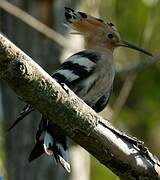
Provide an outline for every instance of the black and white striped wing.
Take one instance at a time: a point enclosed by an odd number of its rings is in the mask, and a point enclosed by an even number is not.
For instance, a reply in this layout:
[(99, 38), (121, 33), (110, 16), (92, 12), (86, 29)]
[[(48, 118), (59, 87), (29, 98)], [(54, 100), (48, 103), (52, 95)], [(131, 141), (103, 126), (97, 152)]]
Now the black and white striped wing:
[[(97, 62), (99, 59), (100, 58), (99, 55), (93, 52), (86, 51), (82, 51), (80, 52), (75, 54), (70, 57), (62, 64), (61, 64), (59, 68), (52, 76), (58, 83), (62, 84), (62, 83), (67, 85), (68, 87), (72, 86), (75, 82), (79, 81), (87, 77), (91, 74), (95, 67)], [(23, 109), (20, 114), (19, 116), (13, 123), (10, 127), (9, 130), (13, 129), (22, 119), (33, 111), (35, 111), (34, 110), (31, 105), (27, 104)]]
[(82, 51), (80, 52), (75, 54), (67, 59), (64, 63), (60, 65), (60, 67), (52, 76), (59, 84), (63, 83), (70, 87), (71, 86), (76, 82), (77, 82), (87, 77), (92, 74), (92, 72), (95, 68), (96, 64), (100, 57), (99, 56), (99, 55), (93, 52), (86, 51)]
[(101, 112), (106, 106), (107, 105), (111, 95), (112, 89), (112, 87), (110, 90), (100, 97), (97, 101), (90, 104), (90, 108), (91, 106), (92, 108), (93, 109), (97, 112)]

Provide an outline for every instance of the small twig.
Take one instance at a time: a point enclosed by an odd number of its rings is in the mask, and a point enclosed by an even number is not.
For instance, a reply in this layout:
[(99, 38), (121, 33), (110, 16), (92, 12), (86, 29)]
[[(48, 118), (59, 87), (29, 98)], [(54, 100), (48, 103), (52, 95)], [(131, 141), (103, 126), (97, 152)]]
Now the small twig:
[(133, 63), (130, 64), (122, 67), (117, 67), (116, 72), (118, 75), (121, 75), (133, 72), (138, 72), (155, 64), (159, 61), (160, 61), (160, 54), (158, 54), (150, 58), (148, 58), (144, 60), (138, 60), (137, 62)]
[(134, 83), (137, 76), (137, 74), (129, 74), (126, 78), (124, 82), (118, 97), (117, 98), (113, 106), (114, 113), (112, 119), (113, 117), (114, 122), (115, 122), (124, 105), (129, 95)]
[(37, 31), (44, 35), (51, 40), (55, 42), (63, 48), (68, 47), (68, 42), (65, 37), (58, 33), (52, 29), (50, 28), (46, 25), (42, 23), (38, 20), (21, 9), (10, 3), (5, 0), (0, 0), (0, 8), (4, 10), (10, 14), (16, 17), (28, 25), (33, 28)]

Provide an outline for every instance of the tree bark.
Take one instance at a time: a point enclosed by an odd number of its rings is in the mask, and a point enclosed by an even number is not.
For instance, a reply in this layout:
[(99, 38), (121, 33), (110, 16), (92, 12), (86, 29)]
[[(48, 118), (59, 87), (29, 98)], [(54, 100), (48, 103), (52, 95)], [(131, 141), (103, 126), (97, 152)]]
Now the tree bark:
[[(64, 33), (67, 29), (62, 27), (62, 23), (64, 20), (63, 13), (60, 13), (64, 10), (65, 2), (62, 0), (55, 0), (53, 1), (49, 0), (45, 1), (43, 0), (37, 1), (32, 1), (24, 2), (12, 0), (13, 3), (26, 10), (23, 10), (8, 2), (9, 1), (0, 0), (0, 7), (8, 13), (17, 18), (21, 20), (21, 22), (3, 12), (1, 13), (2, 25), (2, 31), (19, 45), (23, 45), (23, 48), (30, 53), (32, 57), (36, 57), (40, 64), (51, 72), (53, 72), (53, 68), (55, 68), (59, 63), (59, 51), (61, 49), (54, 45), (52, 41), (54, 41), (58, 45), (63, 47), (69, 44), (64, 42), (65, 38), (61, 35), (52, 30), (52, 29), (48, 27), (54, 25), (54, 29), (58, 32)], [(74, 147), (71, 146), (72, 149), (76, 149), (76, 152), (71, 151), (71, 160), (72, 164), (79, 164), (79, 166), (75, 165), (72, 171), (72, 175), (69, 177), (60, 166), (55, 165), (53, 162), (44, 160), (44, 158), (40, 158), (37, 162), (33, 162), (33, 164), (26, 163), (28, 155), (30, 151), (34, 141), (34, 136), (38, 121), (39, 117), (38, 113), (34, 113), (26, 118), (25, 122), (21, 125), (17, 126), (15, 131), (7, 136), (6, 141), (6, 157), (7, 163), (8, 179), (40, 179), (46, 179), (54, 177), (54, 180), (62, 180), (73, 179), (73, 178), (77, 179), (79, 170), (80, 168), (83, 175), (83, 180), (88, 180), (90, 176), (89, 171), (90, 167), (88, 154), (84, 153), (80, 146)], [(3, 104), (4, 115), (5, 123), (5, 129), (15, 120), (21, 109), (23, 105), (15, 97), (11, 89), (10, 89), (3, 84), (1, 90), (2, 90)], [(28, 14), (25, 11), (27, 11), (31, 14), (41, 19), (38, 21)], [(81, 164), (78, 160), (75, 155), (81, 153)], [(16, 148), (18, 143), (15, 143), (15, 138), (20, 144), (18, 152)], [(72, 7), (75, 6), (78, 1), (71, 1)], [(17, 27), (18, 32), (18, 36), (16, 35), (14, 36), (16, 30), (12, 27)], [(38, 32), (44, 34), (50, 41), (41, 36)], [(26, 133), (30, 133), (32, 138), (28, 139)], [(27, 27), (28, 25), (36, 30), (37, 32)], [(24, 146), (27, 151), (23, 152)], [(27, 176), (24, 175), (27, 169)], [(31, 123), (29, 122), (34, 119), (34, 122)], [(88, 166), (87, 168), (83, 168), (87, 164)], [(31, 36), (31, 38), (28, 44), (28, 40)], [(19, 159), (21, 159), (21, 163), (19, 163)], [(38, 174), (32, 172), (39, 172)], [(41, 167), (38, 166), (42, 163)], [(41, 171), (42, 168), (45, 171)], [(26, 25), (22, 23), (23, 21)], [(72, 152), (74, 153), (72, 157)], [(25, 35), (28, 33), (28, 36)], [(23, 129), (23, 132), (20, 130)]]
[(24, 101), (28, 102), (45, 116), (49, 119), (50, 123), (55, 123), (65, 131), (67, 135), (93, 155), (103, 164), (108, 167), (122, 179), (159, 179), (160, 175), (160, 163), (158, 159), (152, 155), (142, 142), (132, 137), (130, 137), (114, 128), (110, 123), (98, 115), (71, 91), (66, 86), (62, 88), (57, 82), (53, 79), (37, 64), (29, 57), (14, 45), (2, 35), (0, 35), (0, 75), (1, 79), (5, 80), (9, 85)]
[[(8, 180), (21, 180), (36, 179), (41, 180), (53, 178), (56, 180), (56, 174), (59, 180), (58, 176), (62, 178), (65, 174), (63, 170), (55, 165), (53, 161), (47, 160), (43, 157), (41, 157), (32, 163), (28, 163), (27, 159), (32, 148), (34, 143), (35, 139), (34, 139), (37, 126), (38, 125), (40, 116), (39, 113), (34, 113), (29, 116), (11, 132), (7, 134), (5, 143), (7, 168), (6, 169), (8, 176)], [(40, 34), (29, 27), (20, 21), (16, 18), (1, 10), (1, 28), (4, 33), (20, 46), (33, 57), (46, 69), (51, 72), (60, 64), (59, 60), (60, 48), (54, 44), (54, 43), (40, 35)], [(38, 18), (43, 22), (48, 25), (52, 26), (54, 22), (54, 16), (52, 13), (52, 1), (34, 1), (30, 0), (26, 1), (16, 0), (12, 0), (11, 2)], [(24, 103), (20, 102), (14, 94), (12, 90), (3, 83), (1, 86), (1, 90), (3, 103), (4, 125), (5, 130), (9, 127), (16, 118), (24, 105)], [(45, 6), (48, 11), (43, 12), (42, 2), (44, 2)], [(30, 136), (26, 135), (30, 133)], [(45, 17), (45, 19), (42, 18)]]

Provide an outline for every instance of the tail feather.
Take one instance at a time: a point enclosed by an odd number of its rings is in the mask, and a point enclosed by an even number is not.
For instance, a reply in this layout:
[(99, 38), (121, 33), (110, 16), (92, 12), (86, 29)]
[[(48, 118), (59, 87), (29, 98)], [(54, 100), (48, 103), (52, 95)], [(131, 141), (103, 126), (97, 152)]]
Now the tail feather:
[(30, 162), (39, 157), (45, 152), (44, 149), (43, 144), (43, 140), (39, 141), (37, 141), (30, 154), (28, 160)]
[(65, 149), (63, 145), (61, 143), (57, 143), (56, 145), (58, 149), (58, 153), (60, 157), (61, 156), (64, 160), (64, 161), (69, 162), (69, 157), (67, 149)]
[(65, 170), (70, 173), (71, 172), (71, 168), (70, 167), (68, 153), (66, 147), (66, 142), (64, 145), (58, 142), (57, 141), (53, 135), (52, 135), (48, 132), (46, 132), (44, 138), (44, 145), (43, 143), (45, 153), (50, 156), (54, 156), (55, 160), (60, 163)]
[(27, 104), (27, 106), (26, 104), (20, 113), (18, 117), (8, 129), (8, 131), (12, 130), (21, 120), (33, 111), (34, 111), (34, 110), (31, 105)]
[(54, 147), (53, 149), (55, 143), (53, 137), (47, 132), (45, 132), (44, 139), (44, 143), (43, 144), (45, 153), (48, 155), (53, 155), (54, 151)]
[(57, 143), (58, 153), (58, 160), (62, 166), (66, 171), (70, 173), (71, 172), (71, 168), (69, 162), (69, 157), (67, 149), (64, 149), (64, 147), (61, 143)]
[(42, 138), (41, 137), (44, 131), (45, 132), (46, 131), (48, 123), (48, 120), (42, 116), (42, 117), (39, 124), (36, 134), (36, 141), (40, 141), (38, 140)]
[(58, 132), (54, 133), (53, 131), (54, 131), (56, 127), (53, 128), (53, 126), (49, 124), (47, 119), (44, 117), (42, 117), (36, 135), (36, 143), (29, 157), (29, 162), (37, 158), (43, 154), (44, 153), (54, 158), (57, 163), (59, 162), (62, 166), (67, 172), (71, 172), (71, 168), (69, 163), (69, 159), (67, 150), (66, 141), (66, 137), (65, 137), (63, 132), (60, 131), (58, 134)]
[(67, 161), (66, 162), (64, 158), (59, 155), (58, 154), (58, 159), (63, 168), (69, 173), (71, 172), (71, 168), (69, 163)]

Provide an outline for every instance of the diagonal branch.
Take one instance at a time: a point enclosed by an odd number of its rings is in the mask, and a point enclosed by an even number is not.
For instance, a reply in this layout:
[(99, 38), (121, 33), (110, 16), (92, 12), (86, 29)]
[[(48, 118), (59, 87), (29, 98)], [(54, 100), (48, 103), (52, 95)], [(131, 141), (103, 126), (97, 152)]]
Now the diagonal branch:
[(61, 127), (66, 133), (72, 139), (83, 147), (93, 155), (103, 164), (110, 169), (122, 179), (157, 179), (160, 175), (160, 163), (157, 158), (155, 158), (143, 144), (143, 143), (135, 138), (130, 137), (116, 129), (107, 121), (98, 115), (71, 91), (65, 86), (65, 90), (53, 79), (37, 64), (29, 57), (6, 38), (0, 34), (0, 75), (1, 79), (5, 80), (16, 93), (19, 96), (25, 101), (29, 103), (43, 114), (48, 117), (51, 123), (54, 123)]
[(130, 73), (135, 72), (139, 72), (144, 69), (154, 65), (158, 62), (160, 61), (160, 54), (158, 54), (154, 56), (143, 60), (138, 60), (137, 62), (131, 63), (128, 65), (122, 66), (124, 67), (117, 67), (116, 73), (119, 75), (127, 74)]
[(121, 89), (119, 95), (115, 101), (113, 105), (114, 113), (112, 118), (114, 122), (115, 125), (116, 120), (124, 105), (130, 93), (132, 88), (137, 76), (137, 73), (131, 74), (132, 73), (128, 73), (128, 75), (125, 80)]
[(5, 0), (0, 0), (0, 8), (4, 10), (10, 14), (16, 17), (26, 24), (42, 34), (46, 37), (54, 42), (55, 42), (62, 47), (68, 47), (68, 42), (66, 38), (62, 35), (55, 31), (51, 28), (46, 25), (38, 20), (21, 9), (10, 3)]

